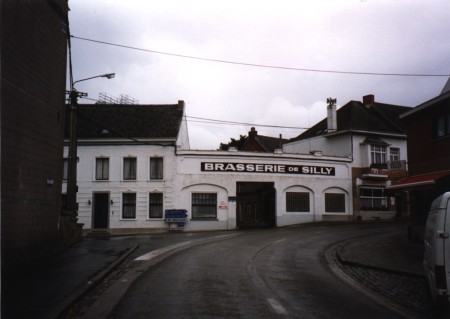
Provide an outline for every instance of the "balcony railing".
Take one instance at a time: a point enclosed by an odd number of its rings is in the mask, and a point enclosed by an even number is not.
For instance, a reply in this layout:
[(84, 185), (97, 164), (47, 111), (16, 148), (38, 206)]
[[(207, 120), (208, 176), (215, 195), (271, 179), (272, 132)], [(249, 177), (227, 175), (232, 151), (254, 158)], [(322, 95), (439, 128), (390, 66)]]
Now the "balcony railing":
[(406, 160), (402, 160), (398, 161), (388, 161), (387, 164), (387, 168), (388, 176), (391, 177), (402, 177), (407, 176), (407, 164)]

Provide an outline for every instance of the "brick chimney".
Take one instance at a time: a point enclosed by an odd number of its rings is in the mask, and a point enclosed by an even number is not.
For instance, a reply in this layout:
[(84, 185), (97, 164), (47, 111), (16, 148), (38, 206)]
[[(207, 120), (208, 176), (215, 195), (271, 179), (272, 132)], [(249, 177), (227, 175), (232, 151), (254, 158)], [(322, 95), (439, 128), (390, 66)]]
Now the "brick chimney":
[(375, 98), (373, 94), (371, 94), (363, 96), (363, 105), (368, 106), (371, 104), (375, 103)]
[(251, 127), (251, 130), (249, 132), (249, 138), (250, 138), (254, 139), (258, 134), (258, 133), (255, 129), (255, 127)]

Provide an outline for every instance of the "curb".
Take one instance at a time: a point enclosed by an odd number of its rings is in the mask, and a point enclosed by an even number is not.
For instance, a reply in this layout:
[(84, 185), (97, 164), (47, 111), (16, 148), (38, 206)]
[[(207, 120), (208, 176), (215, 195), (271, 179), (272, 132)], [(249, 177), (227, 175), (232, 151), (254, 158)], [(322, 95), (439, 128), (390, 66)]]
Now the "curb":
[(89, 281), (88, 280), (87, 284), (79, 288), (68, 297), (65, 302), (58, 306), (49, 317), (56, 319), (60, 318), (64, 318), (64, 314), (69, 310), (70, 306), (79, 300), (86, 294), (94, 288), (109, 274), (130, 255), (133, 251), (137, 249), (138, 244), (134, 244), (133, 246), (129, 248), (123, 253), (113, 262)]
[(404, 275), (417, 278), (425, 278), (425, 276), (426, 275), (413, 272), (386, 267), (373, 265), (372, 264), (357, 262), (346, 259), (343, 255), (341, 251), (345, 245), (345, 244), (340, 243), (342, 244), (338, 244), (338, 248), (336, 250), (336, 256), (341, 263), (346, 265), (375, 270)]

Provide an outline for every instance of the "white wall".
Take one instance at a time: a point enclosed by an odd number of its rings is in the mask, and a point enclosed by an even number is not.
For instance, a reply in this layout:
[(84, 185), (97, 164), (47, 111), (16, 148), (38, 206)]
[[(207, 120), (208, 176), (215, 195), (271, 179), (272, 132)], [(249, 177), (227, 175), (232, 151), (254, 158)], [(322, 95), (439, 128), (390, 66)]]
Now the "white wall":
[[(77, 195), (79, 206), (79, 222), (85, 224), (84, 229), (92, 228), (93, 204), (93, 193), (98, 192), (107, 192), (112, 200), (109, 209), (109, 228), (117, 230), (122, 229), (145, 229), (168, 228), (163, 219), (148, 219), (150, 192), (163, 192), (164, 204), (163, 209), (187, 209), (190, 218), (192, 192), (213, 192), (217, 194), (217, 220), (210, 221), (189, 220), (185, 230), (215, 230), (236, 228), (236, 203), (232, 198), (236, 196), (236, 182), (273, 182), (276, 190), (276, 225), (281, 226), (324, 220), (328, 218), (349, 219), (352, 211), (350, 159), (317, 157), (286, 154), (279, 154), (206, 151), (184, 151), (178, 150), (176, 155), (174, 146), (138, 145), (121, 145), (99, 146), (79, 145), (78, 182), (79, 191)], [(223, 162), (290, 165), (302, 165), (335, 168), (335, 176), (319, 175), (307, 175), (275, 173), (223, 172), (201, 172), (201, 162)], [(310, 194), (310, 213), (286, 213), (286, 191), (307, 190)], [(324, 198), (325, 192), (335, 192), (344, 193), (346, 197), (346, 213), (325, 213)], [(136, 218), (131, 220), (122, 218), (122, 194), (127, 192), (136, 193)], [(149, 179), (149, 167), (150, 157), (164, 157), (164, 180), (154, 181)], [(95, 181), (95, 161), (97, 157), (109, 157), (110, 172), (108, 181)], [(123, 157), (137, 157), (137, 181), (123, 181)]]
[(291, 143), (283, 144), (283, 151), (287, 153), (305, 154), (309, 154), (315, 151), (321, 151), (325, 155), (329, 156), (348, 157), (352, 155), (351, 142), (350, 134), (345, 134), (341, 135), (336, 135), (332, 137), (326, 137), (322, 136), (311, 138), (307, 140), (296, 141)]

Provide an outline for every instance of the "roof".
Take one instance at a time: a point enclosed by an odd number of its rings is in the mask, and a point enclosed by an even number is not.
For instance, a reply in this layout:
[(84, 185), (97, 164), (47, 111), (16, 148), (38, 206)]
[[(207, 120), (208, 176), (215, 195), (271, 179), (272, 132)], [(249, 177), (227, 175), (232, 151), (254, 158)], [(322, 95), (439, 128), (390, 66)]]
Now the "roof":
[(257, 135), (255, 138), (258, 143), (263, 147), (266, 152), (274, 152), (276, 148), (277, 149), (281, 148), (282, 144), (287, 142), (289, 140), (275, 137), (272, 137), (260, 135)]
[[(406, 133), (404, 125), (399, 119), (399, 115), (411, 109), (410, 107), (386, 104), (376, 102), (366, 105), (358, 101), (350, 101), (341, 108), (337, 110), (337, 132), (354, 131), (360, 131), (378, 133), (398, 134), (405, 135)], [(312, 127), (296, 137), (291, 139), (291, 142), (328, 134), (327, 127), (327, 117)]]
[(287, 139), (283, 139), (280, 134), (280, 137), (273, 137), (261, 135), (258, 135), (258, 133), (254, 127), (252, 127), (242, 146), (238, 149), (241, 151), (260, 152), (273, 152), (277, 149), (281, 149), (282, 145), (290, 140)]
[(429, 186), (435, 184), (437, 180), (450, 175), (450, 171), (442, 171), (440, 172), (436, 172), (432, 173), (413, 176), (406, 177), (400, 180), (393, 185), (386, 187), (389, 189), (410, 189)]
[(400, 118), (403, 119), (419, 113), (425, 110), (429, 109), (433, 107), (437, 107), (441, 106), (437, 104), (449, 102), (447, 101), (450, 100), (450, 91), (446, 91), (441, 94), (411, 109), (407, 112), (401, 115)]
[[(184, 102), (180, 100), (178, 104), (162, 105), (130, 105), (108, 104), (79, 104), (77, 115), (77, 135), (79, 139), (136, 138), (167, 139), (177, 139), (184, 113)], [(68, 137), (69, 125), (66, 125), (65, 136)], [(66, 123), (68, 122), (70, 112), (67, 112)]]

